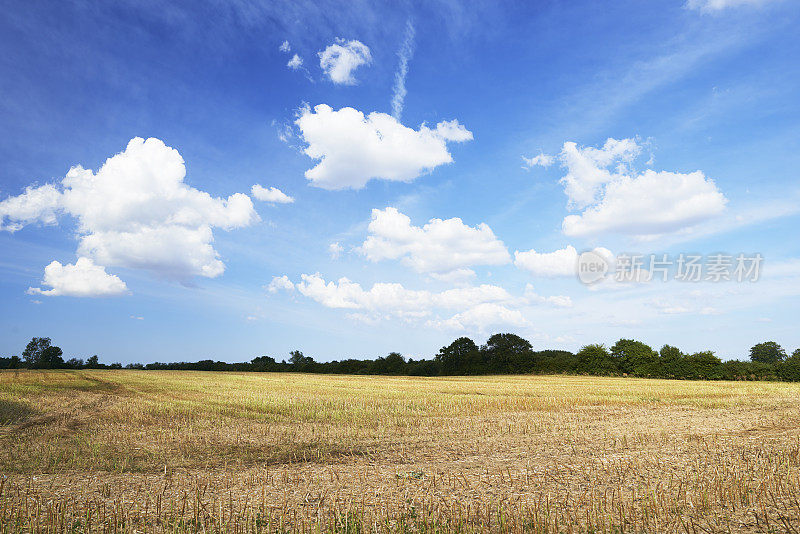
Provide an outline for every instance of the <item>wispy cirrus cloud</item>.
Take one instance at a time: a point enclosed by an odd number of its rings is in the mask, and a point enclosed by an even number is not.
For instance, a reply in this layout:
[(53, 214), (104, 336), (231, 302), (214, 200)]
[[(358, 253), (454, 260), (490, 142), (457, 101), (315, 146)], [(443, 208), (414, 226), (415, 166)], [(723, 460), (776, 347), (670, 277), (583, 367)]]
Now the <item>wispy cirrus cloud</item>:
[(406, 24), (403, 41), (398, 52), (399, 63), (398, 68), (395, 74), (395, 80), (391, 104), (392, 108), (392, 115), (399, 121), (403, 111), (405, 97), (407, 93), (406, 84), (406, 79), (408, 72), (408, 64), (413, 54), (414, 50), (415, 28), (411, 20), (408, 20)]

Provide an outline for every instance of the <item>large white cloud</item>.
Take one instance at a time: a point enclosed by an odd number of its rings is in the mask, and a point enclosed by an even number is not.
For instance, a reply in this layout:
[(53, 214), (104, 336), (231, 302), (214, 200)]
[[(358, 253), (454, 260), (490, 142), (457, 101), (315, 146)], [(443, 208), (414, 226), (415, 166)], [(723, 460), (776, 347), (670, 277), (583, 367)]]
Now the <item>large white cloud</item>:
[(80, 257), (75, 264), (62, 265), (59, 261), (52, 261), (45, 269), (42, 284), (52, 288), (48, 290), (32, 287), (27, 290), (29, 294), (52, 296), (95, 297), (123, 295), (129, 291), (126, 285), (119, 277), (107, 273), (103, 267), (96, 265), (90, 258)]
[(11, 232), (33, 222), (54, 223), (56, 214), (69, 214), (77, 219), (78, 255), (88, 258), (105, 267), (121, 267), (143, 269), (162, 277), (185, 280), (195, 276), (214, 277), (221, 275), (225, 267), (213, 245), (213, 227), (227, 230), (248, 226), (259, 219), (248, 196), (239, 192), (225, 199), (214, 197), (185, 183), (185, 164), (178, 151), (167, 146), (159, 139), (133, 138), (124, 151), (108, 159), (96, 173), (78, 166), (71, 168), (59, 186), (49, 184), (36, 188), (29, 188), (21, 195), (0, 202), (0, 226)]
[(301, 132), (304, 141), (307, 145), (304, 151), (308, 156), (319, 161), (313, 168), (306, 171), (305, 175), (312, 185), (326, 189), (360, 189), (371, 179), (408, 182), (438, 166), (452, 162), (452, 157), (448, 150), (447, 142), (463, 142), (473, 139), (472, 133), (456, 120), (439, 122), (434, 130), (423, 124), (418, 130), (405, 126), (388, 114), (373, 112), (366, 116), (358, 110), (346, 107), (337, 111), (322, 103), (312, 108), (303, 108), (295, 122)]
[(383, 210), (373, 209), (371, 221), (368, 228), (369, 235), (360, 248), (361, 252), (371, 261), (400, 258), (417, 272), (447, 274), (461, 270), (461, 278), (470, 276), (463, 269), (476, 265), (501, 265), (510, 262), (510, 256), (505, 246), (485, 223), (472, 227), (464, 224), (460, 218), (442, 219), (432, 219), (422, 227), (412, 225), (409, 217), (392, 207), (388, 207)]
[[(570, 276), (576, 276), (576, 271), (579, 254), (573, 246), (569, 245), (564, 248), (549, 252), (538, 252), (534, 249), (527, 251), (514, 251), (514, 263), (516, 267), (526, 270), (537, 276), (553, 277)], [(614, 255), (607, 249), (600, 247), (593, 250), (611, 262)]]
[[(488, 284), (450, 289), (439, 292), (408, 289), (397, 283), (376, 283), (368, 290), (346, 278), (328, 282), (318, 273), (301, 275), (301, 281), (292, 285), (301, 294), (329, 308), (352, 310), (362, 321), (371, 322), (382, 320), (402, 320), (412, 322), (425, 321), (424, 325), (440, 328), (470, 328), (495, 326), (501, 323), (516, 327), (527, 323), (523, 311), (526, 306), (545, 304), (561, 307), (572, 305), (568, 297), (542, 297), (528, 290), (523, 296), (514, 296), (502, 287)], [(287, 279), (276, 277), (282, 288), (290, 289)]]
[(624, 176), (608, 185), (601, 201), (580, 214), (565, 217), (562, 227), (565, 234), (571, 236), (589, 236), (610, 232), (634, 235), (640, 238), (648, 238), (690, 228), (698, 223), (720, 214), (724, 210), (727, 200), (712, 180), (707, 178), (699, 171), (686, 174), (648, 170), (637, 176)]
[(714, 182), (700, 171), (684, 174), (664, 171), (658, 172), (649, 169), (639, 174), (631, 169), (632, 164), (643, 148), (633, 139), (618, 140), (609, 138), (602, 147), (580, 147), (574, 142), (565, 142), (558, 158), (567, 172), (561, 179), (571, 209), (584, 210), (579, 214), (568, 215), (563, 222), (562, 229), (566, 235), (580, 237), (594, 236), (606, 233), (626, 234), (641, 239), (688, 230), (699, 223), (723, 213), (727, 201)]
[(335, 43), (330, 45), (318, 53), (320, 60), (320, 66), (328, 78), (335, 84), (353, 85), (357, 82), (353, 76), (353, 71), (360, 66), (371, 63), (372, 57), (369, 47), (357, 40), (348, 41), (338, 38)]

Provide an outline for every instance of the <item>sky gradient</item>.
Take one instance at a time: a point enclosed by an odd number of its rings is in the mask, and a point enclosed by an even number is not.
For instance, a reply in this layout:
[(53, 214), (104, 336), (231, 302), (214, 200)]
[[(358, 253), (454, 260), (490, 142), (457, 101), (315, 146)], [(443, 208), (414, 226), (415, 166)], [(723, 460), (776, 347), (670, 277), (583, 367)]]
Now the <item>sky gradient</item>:
[[(320, 361), (381, 356), (395, 350), (413, 358), (432, 357), (438, 348), (465, 334), (481, 344), (493, 332), (514, 331), (538, 348), (576, 349), (585, 344), (633, 337), (657, 347), (668, 343), (689, 351), (710, 349), (723, 359), (744, 358), (753, 343), (774, 339), (790, 351), (800, 347), (800, 243), (796, 231), (800, 218), (800, 62), (800, 6), (789, 0), (708, 0), (637, 2), (423, 2), (207, 2), (10, 2), (0, 15), (0, 247), (0, 354), (19, 354), (31, 336), (49, 336), (70, 358), (98, 354), (103, 363), (214, 359), (232, 362), (267, 354), (281, 360), (296, 348)], [(759, 281), (692, 282), (648, 280), (647, 268), (634, 283), (581, 284), (574, 272), (577, 255), (591, 249), (603, 255), (762, 255)]]

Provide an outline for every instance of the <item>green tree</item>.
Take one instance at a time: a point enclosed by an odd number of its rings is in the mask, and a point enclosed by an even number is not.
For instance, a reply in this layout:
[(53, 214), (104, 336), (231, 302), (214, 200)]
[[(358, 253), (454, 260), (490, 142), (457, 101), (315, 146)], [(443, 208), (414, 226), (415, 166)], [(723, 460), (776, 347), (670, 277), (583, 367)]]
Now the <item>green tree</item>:
[(779, 367), (779, 375), (782, 379), (792, 381), (800, 381), (800, 348), (798, 348), (787, 358), (784, 361)]
[(441, 348), (435, 358), (440, 365), (440, 370), (443, 375), (449, 375), (470, 374), (475, 371), (474, 367), (478, 366), (479, 356), (479, 349), (473, 340), (467, 337), (460, 337), (447, 346)]
[(786, 354), (784, 350), (780, 345), (773, 341), (769, 341), (754, 345), (750, 350), (750, 361), (771, 364), (776, 364), (781, 362), (786, 358)]
[(676, 347), (665, 344), (660, 350), (659, 353), (660, 358), (666, 362), (678, 360), (684, 356), (681, 350)]
[(254, 369), (258, 371), (266, 371), (272, 369), (277, 364), (274, 358), (267, 356), (260, 356), (252, 359), (251, 363)]
[(73, 369), (80, 369), (84, 367), (84, 362), (82, 359), (78, 358), (71, 358), (65, 362), (64, 365), (66, 368)]
[(374, 369), (377, 374), (388, 374), (397, 375), (402, 373), (406, 364), (405, 359), (400, 353), (393, 352), (385, 357), (378, 358), (374, 363)]
[(676, 347), (668, 345), (663, 345), (659, 352), (659, 358), (663, 377), (674, 378), (680, 378), (684, 376), (686, 372), (685, 365), (685, 356), (681, 350)]
[(646, 376), (658, 373), (654, 366), (657, 360), (658, 354), (649, 346), (642, 342), (630, 339), (620, 339), (611, 348), (611, 356), (616, 360), (619, 367), (623, 373), (632, 374), (639, 376)]
[(600, 344), (591, 344), (583, 347), (576, 355), (578, 360), (576, 371), (580, 373), (584, 373), (596, 375), (612, 375), (619, 372), (618, 362), (614, 359), (604, 345)]
[(722, 363), (721, 359), (714, 355), (713, 351), (702, 351), (690, 355), (686, 357), (686, 361), (688, 369), (688, 376), (684, 376), (687, 378), (712, 379), (717, 378), (719, 367)]
[(482, 349), (489, 371), (503, 373), (517, 373), (529, 370), (533, 362), (533, 352), (530, 342), (514, 334), (506, 333), (492, 335)]
[(63, 351), (58, 347), (51, 345), (51, 339), (42, 337), (34, 337), (27, 345), (22, 354), (27, 366), (33, 368), (59, 368), (64, 366), (64, 362), (62, 357)]
[(312, 370), (315, 363), (314, 358), (305, 356), (302, 352), (298, 350), (290, 351), (290, 356), (289, 361), (296, 370), (303, 371), (307, 372)]
[(21, 361), (20, 356), (13, 355), (9, 357), (0, 357), (0, 369), (16, 369), (20, 367)]

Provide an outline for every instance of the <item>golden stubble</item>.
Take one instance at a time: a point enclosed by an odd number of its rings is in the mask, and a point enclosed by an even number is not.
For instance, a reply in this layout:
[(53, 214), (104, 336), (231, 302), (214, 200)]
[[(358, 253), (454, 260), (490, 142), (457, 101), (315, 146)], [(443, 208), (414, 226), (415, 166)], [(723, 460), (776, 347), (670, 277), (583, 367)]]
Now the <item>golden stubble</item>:
[(10, 371), (0, 373), (0, 531), (60, 531), (401, 532), (583, 532), (590, 531), (713, 532), (721, 531), (790, 532), (800, 529), (800, 385), (763, 382), (702, 382), (563, 376), (511, 376), (428, 378), (285, 374), (99, 370), (95, 371)]

